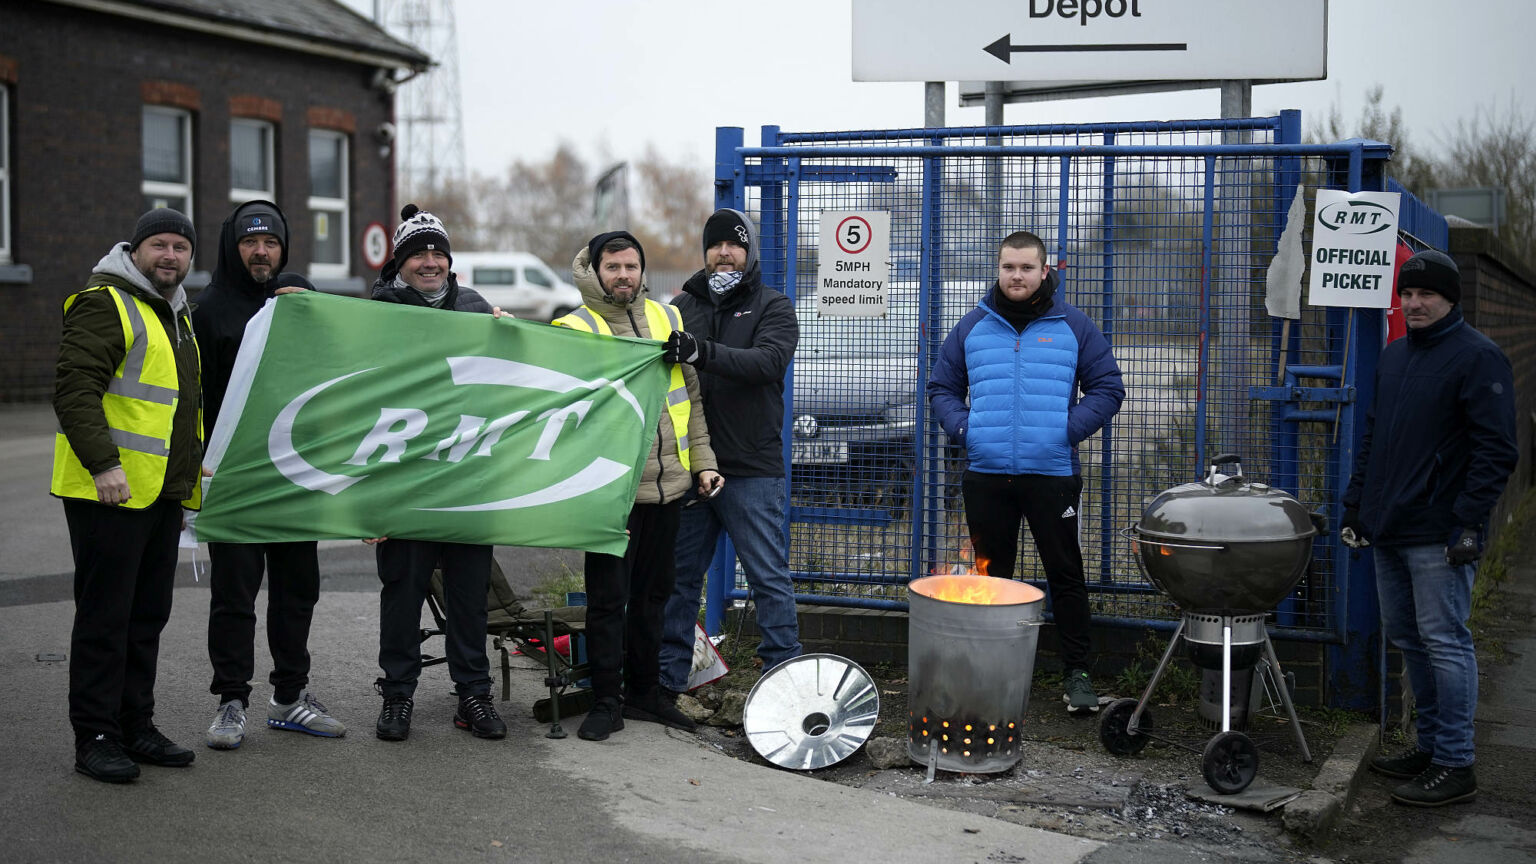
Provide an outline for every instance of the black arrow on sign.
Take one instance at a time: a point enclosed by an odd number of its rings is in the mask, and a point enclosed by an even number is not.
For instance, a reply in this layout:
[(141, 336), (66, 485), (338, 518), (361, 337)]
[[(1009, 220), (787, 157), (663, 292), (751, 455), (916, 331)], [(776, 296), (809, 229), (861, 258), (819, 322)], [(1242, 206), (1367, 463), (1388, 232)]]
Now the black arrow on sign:
[(1187, 43), (1102, 43), (1047, 45), (1023, 45), (1011, 44), (1011, 34), (1006, 34), (983, 48), (984, 51), (1006, 63), (1011, 63), (1011, 53), (1049, 53), (1182, 51), (1187, 50)]

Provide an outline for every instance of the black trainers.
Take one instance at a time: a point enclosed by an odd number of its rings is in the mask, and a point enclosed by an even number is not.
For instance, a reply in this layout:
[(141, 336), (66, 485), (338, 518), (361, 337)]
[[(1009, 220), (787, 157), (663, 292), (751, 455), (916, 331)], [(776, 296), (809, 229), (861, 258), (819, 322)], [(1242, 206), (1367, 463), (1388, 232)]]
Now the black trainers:
[(130, 734), (121, 746), (124, 753), (132, 760), (164, 767), (184, 767), (191, 764), (195, 758), (194, 752), (171, 741), (152, 725), (141, 728)]
[(1472, 800), (1476, 795), (1476, 782), (1473, 767), (1468, 766), (1456, 768), (1433, 764), (1412, 780), (1397, 787), (1390, 796), (1395, 802), (1411, 806), (1434, 807)]
[(97, 736), (77, 746), (76, 771), (103, 782), (126, 783), (140, 776), (140, 769), (124, 752), (119, 742), (104, 735)]
[(379, 739), (390, 741), (405, 741), (409, 734), (414, 701), (411, 697), (400, 695), (385, 695), (382, 709), (376, 724), (376, 734)]
[(491, 739), (501, 739), (505, 737), (507, 729), (505, 724), (495, 710), (491, 696), (487, 694), (478, 694), (460, 698), (453, 722), (457, 728), (470, 730), (475, 737)]
[(1098, 712), (1099, 708), (1098, 697), (1094, 689), (1087, 671), (1080, 669), (1067, 670), (1064, 680), (1064, 691), (1063, 700), (1067, 705), (1068, 714), (1080, 716)]
[(1432, 754), (1419, 750), (1416, 746), (1395, 756), (1378, 755), (1371, 760), (1370, 766), (1372, 770), (1390, 777), (1407, 778), (1415, 778), (1431, 766)]
[(630, 719), (659, 723), (669, 727), (691, 732), (697, 729), (696, 723), (675, 706), (675, 696), (670, 696), (670, 691), (664, 692), (658, 688), (626, 700), (622, 707), (622, 717)]
[(613, 697), (603, 697), (598, 699), (578, 729), (578, 737), (585, 740), (596, 741), (606, 740), (611, 733), (622, 730), (624, 726), (619, 700)]

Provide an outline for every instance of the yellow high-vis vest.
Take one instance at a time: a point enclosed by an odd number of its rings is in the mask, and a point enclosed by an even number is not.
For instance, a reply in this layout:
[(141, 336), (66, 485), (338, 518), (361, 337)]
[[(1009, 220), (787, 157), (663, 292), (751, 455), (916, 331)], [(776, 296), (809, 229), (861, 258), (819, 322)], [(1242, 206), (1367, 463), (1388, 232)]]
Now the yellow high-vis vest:
[[(117, 306), (126, 350), (101, 400), (111, 439), (116, 446), (133, 497), (119, 506), (129, 509), (143, 509), (157, 502), (164, 484), (175, 414), (179, 399), (179, 384), (172, 340), (151, 305), (123, 289), (98, 285), (68, 297), (64, 305), (65, 314), (85, 291), (106, 291)], [(56, 433), (51, 491), (56, 496), (98, 501), (95, 481), (74, 452), (62, 431)], [(199, 481), (184, 506), (194, 509), (200, 506), (201, 485)]]
[[(680, 363), (671, 365), (666, 407), (676, 435), (679, 459), (684, 470), (691, 472), (691, 465), (688, 434), (691, 405)], [(674, 306), (646, 299), (644, 308), (648, 327), (652, 339), (665, 342), (674, 330), (683, 330), (680, 311)], [(613, 335), (612, 329), (602, 317), (584, 305), (552, 322), (552, 324), (604, 335)]]

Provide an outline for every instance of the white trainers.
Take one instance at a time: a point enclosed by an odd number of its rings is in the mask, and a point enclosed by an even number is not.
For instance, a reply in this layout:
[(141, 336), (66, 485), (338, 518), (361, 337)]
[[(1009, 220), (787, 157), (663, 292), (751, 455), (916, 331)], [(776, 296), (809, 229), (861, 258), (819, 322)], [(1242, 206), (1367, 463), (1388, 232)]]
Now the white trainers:
[(205, 743), (210, 748), (220, 750), (230, 750), (238, 748), (241, 744), (245, 733), (246, 713), (242, 702), (237, 699), (221, 703), (218, 708), (214, 719), (205, 736)]
[(296, 731), (322, 737), (342, 737), (346, 730), (346, 726), (326, 713), (325, 707), (306, 690), (301, 693), (299, 699), (291, 704), (281, 705), (269, 700), (268, 727)]

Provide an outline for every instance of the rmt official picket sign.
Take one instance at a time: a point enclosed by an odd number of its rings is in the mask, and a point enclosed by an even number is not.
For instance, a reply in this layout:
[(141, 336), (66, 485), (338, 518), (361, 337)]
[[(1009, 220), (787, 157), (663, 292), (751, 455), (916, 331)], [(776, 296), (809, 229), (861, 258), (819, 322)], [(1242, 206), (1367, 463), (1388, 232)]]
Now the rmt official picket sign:
[(1400, 198), (1398, 193), (1374, 192), (1351, 193), (1337, 190), (1318, 190), (1316, 195), (1311, 274), (1308, 301), (1313, 306), (1390, 308), (1392, 299), (1392, 280)]

